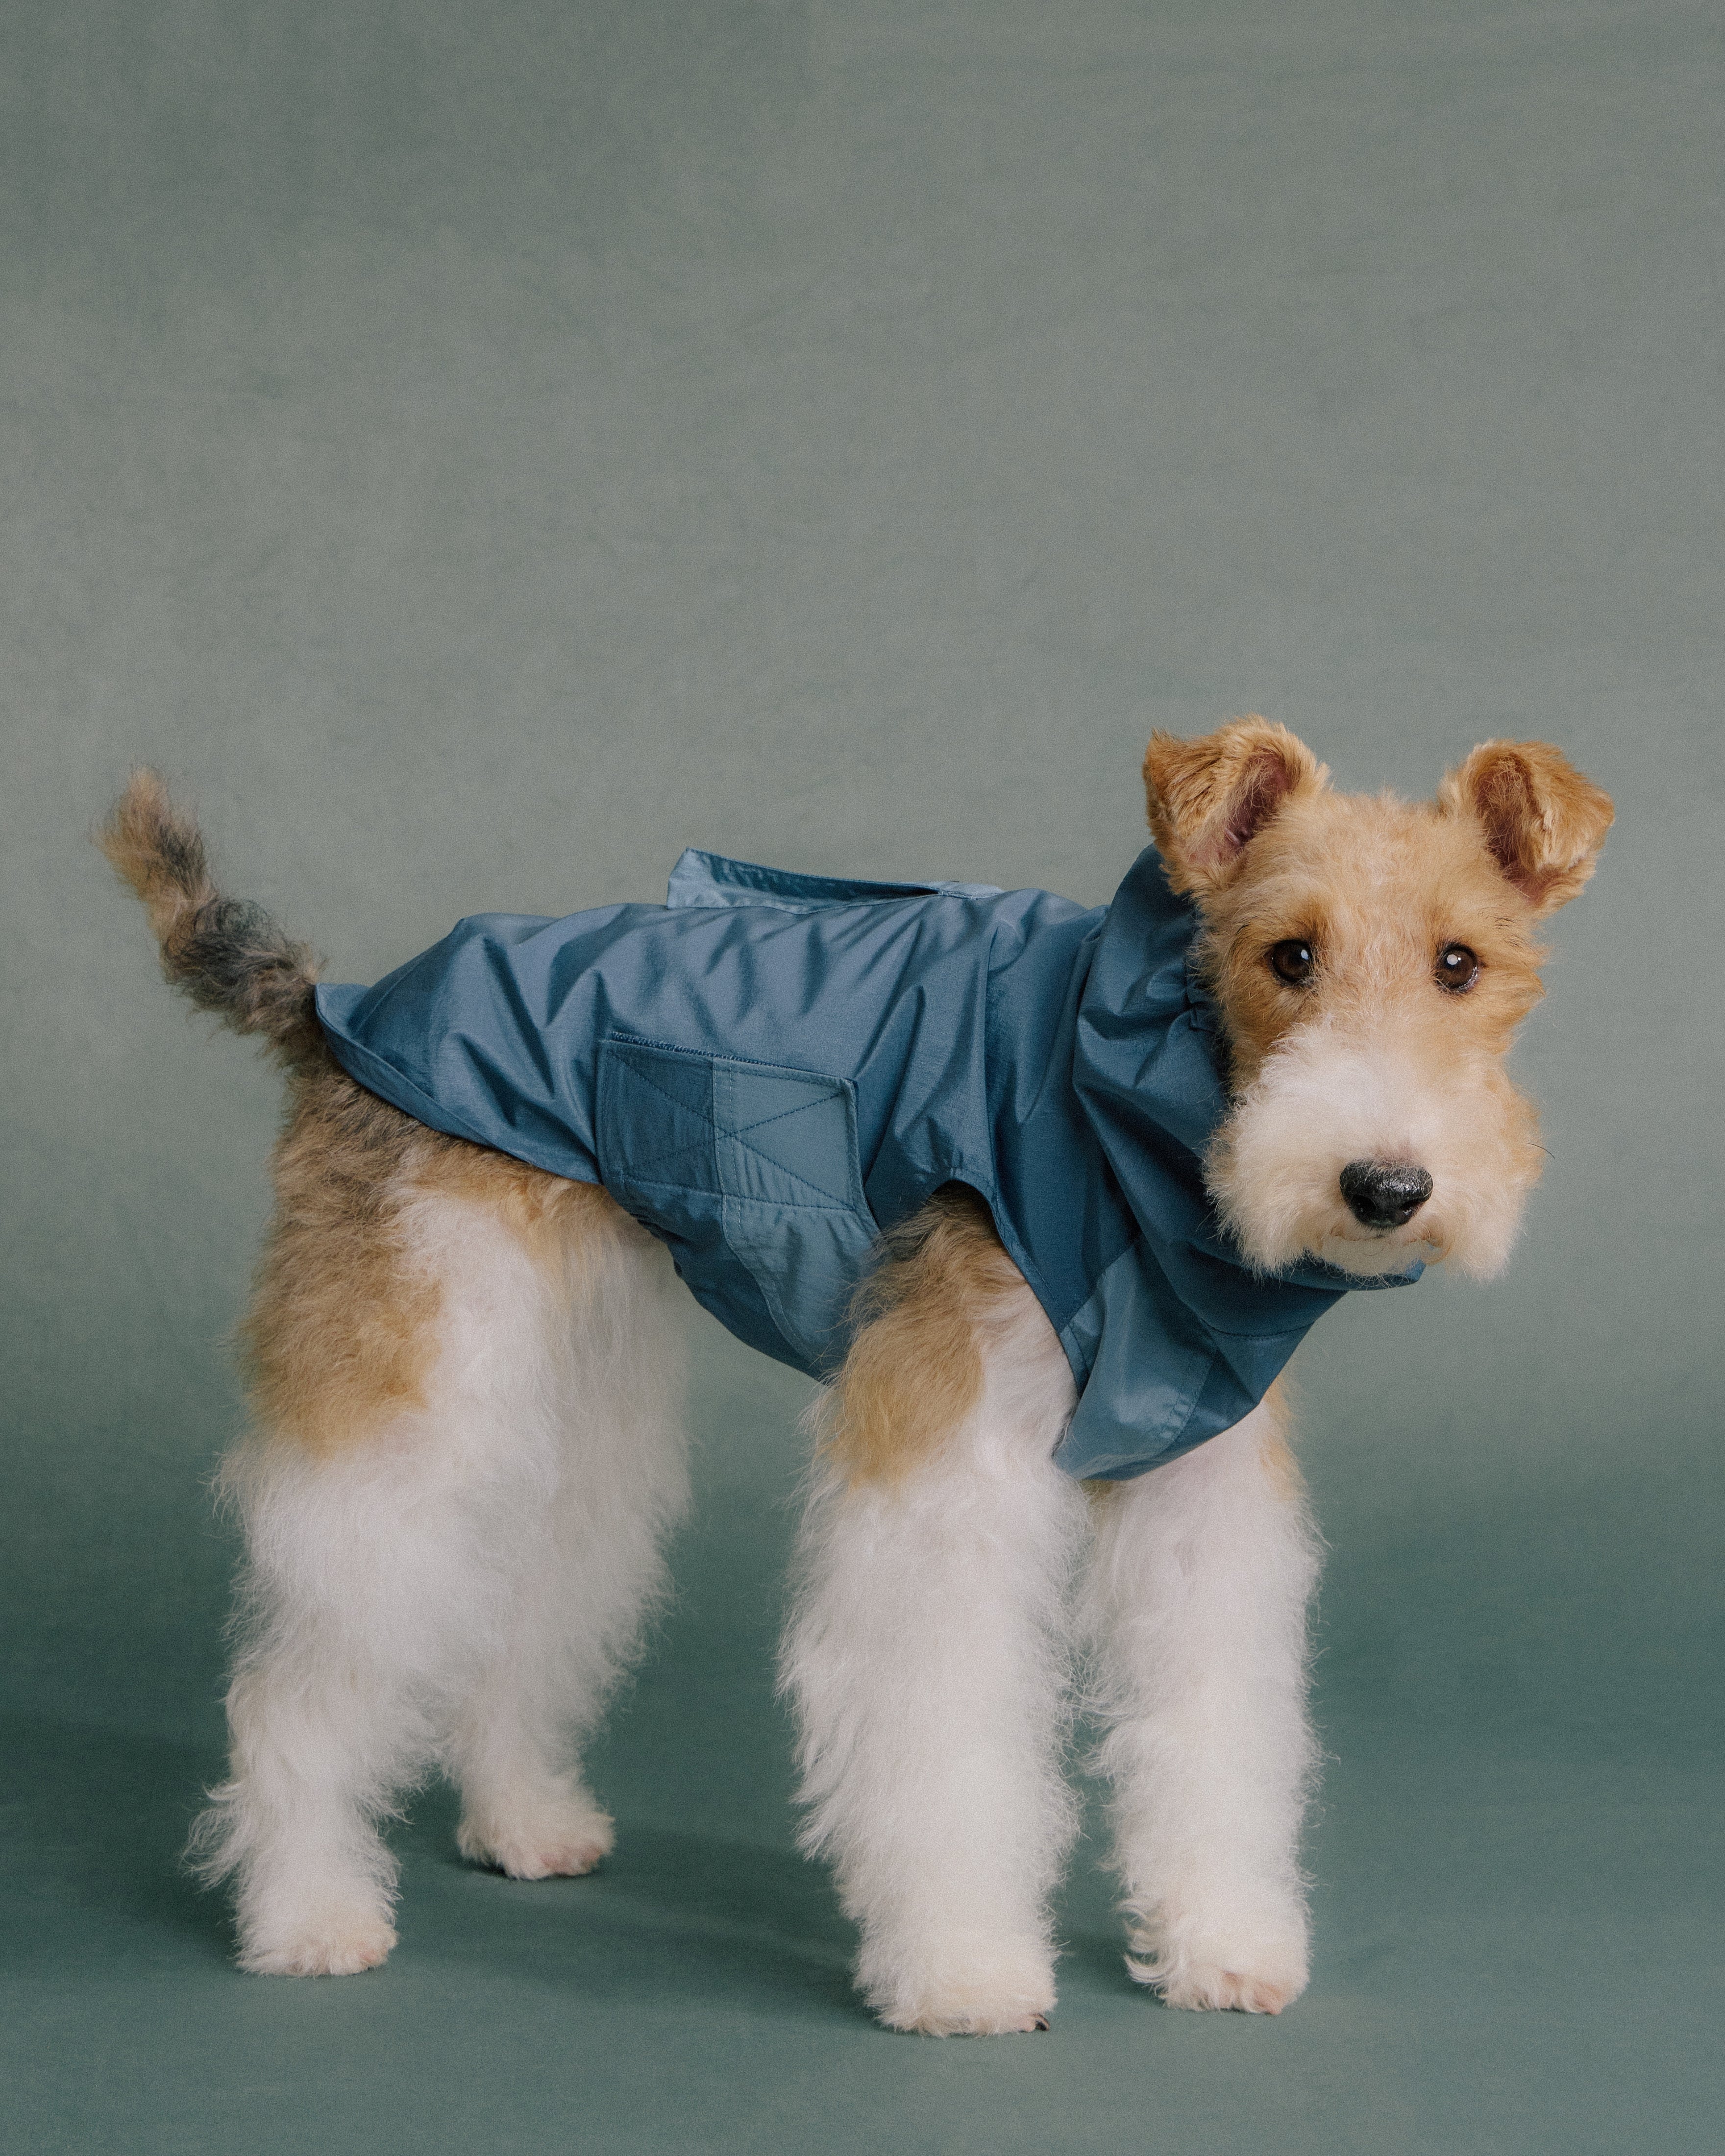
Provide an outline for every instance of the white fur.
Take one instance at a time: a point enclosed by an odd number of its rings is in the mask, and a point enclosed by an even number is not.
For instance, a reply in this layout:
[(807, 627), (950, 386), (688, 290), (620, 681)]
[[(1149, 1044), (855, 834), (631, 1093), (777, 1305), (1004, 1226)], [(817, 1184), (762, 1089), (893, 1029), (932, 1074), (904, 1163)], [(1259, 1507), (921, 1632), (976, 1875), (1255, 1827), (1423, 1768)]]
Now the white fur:
[[(574, 1747), (633, 1650), (662, 1576), (659, 1543), (687, 1495), (678, 1411), (682, 1364), (665, 1252), (633, 1233), (547, 1267), (480, 1205), (433, 1196), (410, 1219), (413, 1256), (440, 1284), (439, 1347), (424, 1408), (322, 1458), (260, 1433), (235, 1450), (223, 1476), (248, 1532), (239, 1650), (229, 1702), (234, 1768), (194, 1837), (206, 1874), (236, 1879), (242, 1964), (259, 1972), (335, 1974), (375, 1965), (391, 1948), (394, 1863), (377, 1830), (406, 1786), (440, 1764), (461, 1784), (463, 1851), (523, 1878), (586, 1871), (611, 1847), (611, 1824), (582, 1783)], [(898, 1481), (850, 1486), (816, 1463), (782, 1670), (798, 1716), (807, 1846), (829, 1856), (861, 1937), (858, 1982), (888, 2025), (940, 2034), (1034, 2028), (1055, 1999), (1050, 1901), (1076, 1822), (1060, 1760), (1071, 1715), (1070, 1588), (1086, 1534), (1085, 1497), (1051, 1460), (1076, 1395), (1065, 1358), (1031, 1291), (1021, 1283), (979, 1321), (985, 1381), (976, 1411)], [(1229, 1435), (1100, 1500), (1081, 1612), (1107, 1732), (1101, 1748), (1137, 1974), (1175, 2004), (1279, 2010), (1306, 1983), (1306, 1926), (1296, 1845), (1313, 1753), (1303, 1713), (1305, 1611), (1317, 1545), (1303, 1508), (1263, 1467), (1264, 1408)]]
[[(239, 1651), (229, 1701), (234, 1769), (194, 1836), (206, 1874), (237, 1881), (242, 1965), (264, 1973), (338, 1974), (375, 1965), (391, 1948), (394, 1864), (377, 1831), (404, 1789), (436, 1764), (461, 1784), (463, 1851), (523, 1878), (587, 1870), (611, 1846), (611, 1825), (583, 1784), (574, 1748), (631, 1652), (662, 1578), (659, 1543), (686, 1497), (678, 1414), (682, 1363), (664, 1252), (619, 1235), (584, 1275), (537, 1265), (484, 1209), (437, 1197), (412, 1222), (418, 1258), (441, 1283), (440, 1350), (425, 1408), (325, 1459), (259, 1435), (235, 1451), (223, 1476), (249, 1534)], [(888, 2025), (943, 2035), (1034, 2028), (1055, 2000), (1050, 1899), (1075, 1830), (1076, 1805), (1061, 1768), (1071, 1712), (1072, 1581), (1087, 1537), (1085, 1496), (1050, 1458), (1075, 1401), (1070, 1372), (1034, 1296), (1020, 1283), (981, 1321), (985, 1383), (975, 1413), (897, 1482), (850, 1486), (816, 1462), (782, 1669), (798, 1716), (807, 1845), (829, 1856), (861, 1936), (858, 1982)], [(1305, 1512), (1263, 1471), (1263, 1409), (1224, 1438), (1100, 1500), (1081, 1614), (1093, 1661), (1137, 1973), (1175, 2003), (1276, 2010), (1305, 1983), (1305, 1929), (1296, 1845), (1312, 1753), (1303, 1716), (1303, 1616), (1317, 1548)]]
[[(1322, 1019), (1292, 1031), (1274, 1050), (1218, 1130), (1206, 1166), (1207, 1181), (1247, 1260), (1267, 1271), (1311, 1254), (1365, 1278), (1404, 1270), (1414, 1260), (1449, 1257), (1480, 1278), (1501, 1271), (1513, 1243), (1532, 1178), (1497, 1129), (1497, 1115), (1514, 1097), (1484, 1069), (1469, 1083), (1439, 1082), (1389, 1027), (1363, 1035)], [(1374, 1233), (1354, 1219), (1339, 1191), (1342, 1168), (1358, 1160), (1408, 1162), (1423, 1166), (1433, 1178), (1433, 1196), (1402, 1229)]]
[(806, 1845), (832, 1858), (845, 1906), (862, 1929), (858, 1982), (888, 2025), (942, 2035), (1033, 2028), (1054, 2005), (1053, 1948), (1047, 1902), (1075, 1828), (1074, 1804), (1059, 1765), (1068, 1717), (1065, 1608), (1069, 1580), (1084, 1525), (1084, 1498), (1050, 1457), (1075, 1399), (1067, 1363), (1034, 1296), (1020, 1286), (992, 1315), (986, 1330), (984, 1389), (978, 1409), (937, 1457), (917, 1464), (897, 1484), (849, 1486), (819, 1464), (803, 1530), (795, 1608), (783, 1648), (783, 1679), (798, 1713)]
[(1177, 1460), (1098, 1497), (1096, 1544), (1085, 1587), (1084, 1618), (1094, 1660), (1096, 1707), (1107, 1727), (1096, 1760), (1113, 1784), (1111, 1820), (1136, 1959), (1127, 1966), (1175, 2005), (1280, 2011), (1307, 1984), (1307, 1921), (1297, 1841), (1317, 1755), (1306, 1717), (1306, 1608), (1317, 1575), (1318, 1543), (1298, 1489), (1266, 1470), (1263, 1440), (1275, 1431), (1275, 1409), (1266, 1404), (1232, 1430)]
[(610, 1845), (610, 1825), (582, 1784), (573, 1746), (633, 1651), (662, 1577), (659, 1539), (687, 1496), (679, 1410), (682, 1359), (665, 1254), (644, 1239), (621, 1240), (591, 1275), (537, 1265), (484, 1208), (440, 1196), (423, 1200), (410, 1223), (415, 1255), (441, 1282), (440, 1348), (424, 1408), (324, 1459), (260, 1433), (235, 1450), (223, 1483), (244, 1517), (248, 1543), (237, 1665), (228, 1702), (234, 1768), (193, 1835), (205, 1874), (236, 1878), (242, 1965), (266, 1973), (341, 1973), (374, 1964), (390, 1949), (394, 1862), (376, 1830), (402, 1790), (435, 1763), (454, 1771), (464, 1791), (463, 1850), (524, 1877), (588, 1868)]

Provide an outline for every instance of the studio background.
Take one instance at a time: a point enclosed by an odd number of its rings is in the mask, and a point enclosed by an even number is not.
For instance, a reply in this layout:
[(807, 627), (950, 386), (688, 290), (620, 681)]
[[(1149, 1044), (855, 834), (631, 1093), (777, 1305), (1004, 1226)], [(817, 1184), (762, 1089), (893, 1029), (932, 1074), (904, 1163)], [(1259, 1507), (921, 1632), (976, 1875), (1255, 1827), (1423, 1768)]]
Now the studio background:
[[(1684, 2151), (1717, 2148), (1721, 2112), (1720, 1321), (1720, 290), (1725, 31), (1704, 5), (1517, 0), (13, 0), (0, 16), (0, 710), (4, 711), (4, 1718), (0, 2118), (19, 2151), (762, 2150)], [(685, 843), (827, 873), (1031, 883), (1104, 901), (1144, 840), (1137, 763), (1153, 726), (1191, 734), (1249, 709), (1286, 721), (1348, 785), (1423, 793), (1481, 737), (1552, 739), (1616, 797), (1620, 817), (1594, 886), (1552, 923), (1551, 992), (1518, 1053), (1553, 1156), (1508, 1278), (1344, 1303), (1301, 1353), (1302, 1452), (1330, 1540), (1317, 1704), (1332, 1763), (1314, 1835), (1315, 1983), (1279, 2022), (1170, 2013), (1128, 1986), (1092, 1839), (1063, 1903), (1063, 2003), (1046, 2039), (939, 2045), (877, 2032), (848, 1991), (849, 1930), (792, 1841), (788, 1743), (770, 1674), (806, 1386), (698, 1322), (698, 1512), (677, 1547), (678, 1598), (593, 1762), (620, 1849), (595, 1879), (526, 1887), (460, 1869), (441, 1790), (403, 1826), (402, 1945), (375, 1976), (300, 1984), (234, 1974), (221, 1907), (175, 1872), (187, 1820), (221, 1763), (220, 1631), (234, 1550), (203, 1487), (239, 1411), (224, 1351), (264, 1220), (275, 1080), (162, 987), (141, 919), (85, 840), (133, 761), (157, 762), (198, 798), (225, 876), (326, 953), (331, 978), (371, 980), (470, 913), (655, 899)]]

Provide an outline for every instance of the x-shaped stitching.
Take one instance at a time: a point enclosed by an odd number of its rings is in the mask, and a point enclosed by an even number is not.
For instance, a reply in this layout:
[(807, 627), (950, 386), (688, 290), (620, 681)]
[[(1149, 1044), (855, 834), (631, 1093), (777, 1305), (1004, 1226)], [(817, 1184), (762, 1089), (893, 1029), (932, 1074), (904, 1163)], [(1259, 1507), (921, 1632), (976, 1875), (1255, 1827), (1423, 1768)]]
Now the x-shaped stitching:
[[(636, 1082), (649, 1089), (680, 1112), (696, 1117), (715, 1137), (732, 1140), (768, 1167), (842, 1210), (851, 1210), (848, 1198), (833, 1193), (745, 1140), (744, 1132), (760, 1131), (843, 1096), (835, 1087), (819, 1096), (728, 1130), (706, 1110), (675, 1096), (644, 1072), (624, 1051), (622, 1058)], [(666, 1147), (629, 1163), (628, 1172), (632, 1180), (664, 1183), (667, 1178), (644, 1175), (642, 1171), (696, 1152), (699, 1141)]]

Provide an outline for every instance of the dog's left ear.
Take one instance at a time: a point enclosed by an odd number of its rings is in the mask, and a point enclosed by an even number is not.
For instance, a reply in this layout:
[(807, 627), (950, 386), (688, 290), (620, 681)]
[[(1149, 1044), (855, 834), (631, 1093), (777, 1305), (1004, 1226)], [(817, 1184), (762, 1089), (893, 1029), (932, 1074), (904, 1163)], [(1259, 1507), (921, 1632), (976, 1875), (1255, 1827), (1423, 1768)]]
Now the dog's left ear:
[(1548, 743), (1494, 742), (1481, 744), (1442, 782), (1439, 806), (1446, 815), (1470, 818), (1480, 826), (1487, 847), (1507, 879), (1520, 891), (1538, 916), (1551, 912), (1578, 894), (1591, 875), (1615, 814), (1611, 800)]
[(1150, 828), (1174, 890), (1201, 896), (1219, 890), (1230, 878), (1247, 844), (1294, 796), (1318, 791), (1328, 774), (1300, 740), (1282, 725), (1250, 715), (1233, 721), (1208, 736), (1186, 742), (1161, 732), (1152, 737), (1143, 765)]

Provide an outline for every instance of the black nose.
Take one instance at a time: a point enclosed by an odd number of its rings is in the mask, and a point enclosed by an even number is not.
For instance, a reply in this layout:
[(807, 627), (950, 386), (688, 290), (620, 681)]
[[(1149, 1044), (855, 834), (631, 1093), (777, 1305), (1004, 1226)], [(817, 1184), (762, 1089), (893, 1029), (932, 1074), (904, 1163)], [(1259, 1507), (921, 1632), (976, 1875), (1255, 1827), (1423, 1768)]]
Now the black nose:
[(1430, 1197), (1433, 1187), (1431, 1176), (1421, 1168), (1410, 1164), (1357, 1160), (1343, 1168), (1339, 1179), (1341, 1191), (1352, 1213), (1363, 1224), (1377, 1229), (1390, 1229), (1404, 1224)]

